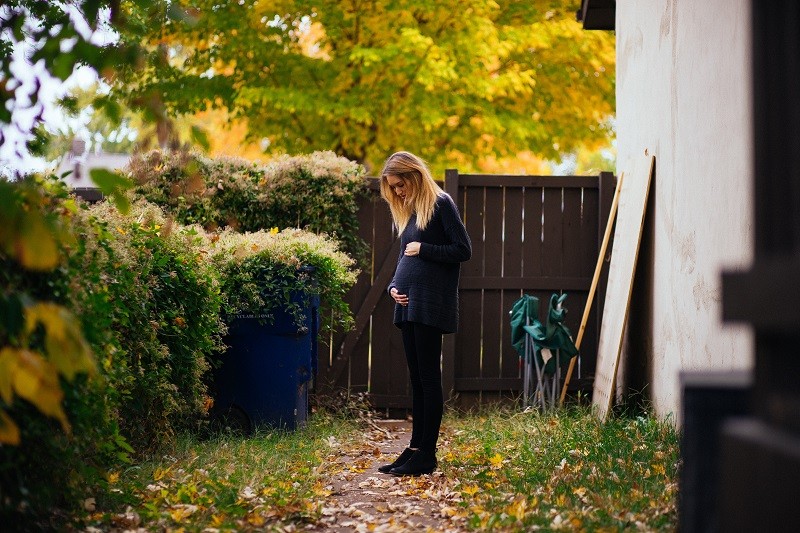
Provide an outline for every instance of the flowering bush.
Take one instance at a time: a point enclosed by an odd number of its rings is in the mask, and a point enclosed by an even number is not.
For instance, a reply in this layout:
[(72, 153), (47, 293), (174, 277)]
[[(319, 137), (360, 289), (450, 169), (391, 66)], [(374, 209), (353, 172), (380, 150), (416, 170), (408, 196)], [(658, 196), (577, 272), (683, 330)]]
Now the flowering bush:
[(115, 331), (117, 349), (108, 367), (118, 374), (115, 384), (116, 391), (123, 399), (120, 405), (120, 417), (123, 431), (140, 450), (149, 450), (170, 442), (176, 430), (189, 427), (203, 415), (208, 401), (204, 379), (209, 358), (224, 348), (222, 341), (225, 327), (220, 315), (222, 300), (217, 273), (205, 258), (201, 238), (193, 228), (181, 227), (169, 222), (158, 207), (143, 201), (134, 202), (130, 213), (124, 216), (106, 202), (90, 208), (86, 214), (102, 228), (106, 254), (92, 259), (104, 265), (101, 286), (111, 300), (104, 317), (96, 317), (104, 331)]
[(198, 224), (210, 231), (224, 227), (243, 232), (251, 232), (273, 228), (298, 228), (329, 235), (340, 241), (351, 254), (361, 255), (365, 248), (357, 235), (357, 216), (359, 195), (365, 194), (363, 166), (328, 151), (296, 156), (281, 156), (262, 167), (241, 159), (231, 158), (211, 159), (196, 153), (152, 151), (133, 158), (129, 166), (130, 175), (138, 184), (138, 193), (163, 208), (181, 224)]
[(225, 312), (230, 315), (257, 311), (261, 314), (271, 315), (276, 309), (288, 311), (300, 325), (303, 321), (303, 306), (291, 300), (293, 294), (304, 294), (308, 297), (320, 296), (327, 321), (323, 326), (328, 329), (349, 328), (353, 318), (343, 296), (355, 282), (358, 273), (351, 257), (339, 250), (337, 242), (324, 235), (318, 235), (304, 230), (288, 229), (280, 231), (275, 229), (242, 234), (227, 230), (207, 237), (208, 252), (220, 275)]

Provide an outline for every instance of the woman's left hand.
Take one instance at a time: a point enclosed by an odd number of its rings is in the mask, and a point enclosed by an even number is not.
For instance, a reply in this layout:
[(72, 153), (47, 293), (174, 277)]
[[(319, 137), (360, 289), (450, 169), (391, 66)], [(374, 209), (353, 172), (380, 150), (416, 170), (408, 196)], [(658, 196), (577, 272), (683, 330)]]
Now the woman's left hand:
[(420, 247), (422, 243), (415, 241), (407, 244), (405, 250), (404, 255), (409, 256), (414, 256), (419, 255)]

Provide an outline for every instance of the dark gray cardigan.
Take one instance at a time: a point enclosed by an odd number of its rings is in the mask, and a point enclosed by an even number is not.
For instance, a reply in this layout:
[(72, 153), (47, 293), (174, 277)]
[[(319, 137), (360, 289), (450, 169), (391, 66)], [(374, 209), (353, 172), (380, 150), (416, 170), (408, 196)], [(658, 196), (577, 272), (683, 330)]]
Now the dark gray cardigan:
[[(456, 332), (458, 325), (458, 285), (461, 262), (467, 261), (471, 256), (471, 243), (455, 204), (449, 195), (442, 193), (437, 199), (433, 216), (424, 231), (417, 228), (416, 215), (412, 216), (401, 236), (401, 250), (394, 277), (388, 288), (396, 287), (399, 293), (409, 295), (408, 306), (395, 305), (394, 324), (399, 326), (402, 322), (417, 322), (438, 328), (445, 333)], [(404, 252), (407, 244), (416, 241), (421, 243), (419, 256), (405, 256)]]

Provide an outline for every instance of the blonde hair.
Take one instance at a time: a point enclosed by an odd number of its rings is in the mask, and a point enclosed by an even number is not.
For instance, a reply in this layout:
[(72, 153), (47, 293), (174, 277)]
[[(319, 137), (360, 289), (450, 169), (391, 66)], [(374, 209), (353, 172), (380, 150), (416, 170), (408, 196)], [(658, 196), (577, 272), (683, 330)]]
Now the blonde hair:
[[(444, 192), (433, 179), (430, 171), (425, 161), (413, 154), (402, 150), (391, 155), (386, 161), (380, 175), (380, 185), (381, 195), (388, 204), (391, 212), (394, 224), (400, 234), (404, 231), (412, 215), (416, 213), (417, 217), (416, 224), (420, 229), (424, 229), (430, 221), (433, 215), (437, 198)], [(405, 201), (395, 194), (388, 182), (388, 176), (394, 176), (402, 180), (409, 189)]]

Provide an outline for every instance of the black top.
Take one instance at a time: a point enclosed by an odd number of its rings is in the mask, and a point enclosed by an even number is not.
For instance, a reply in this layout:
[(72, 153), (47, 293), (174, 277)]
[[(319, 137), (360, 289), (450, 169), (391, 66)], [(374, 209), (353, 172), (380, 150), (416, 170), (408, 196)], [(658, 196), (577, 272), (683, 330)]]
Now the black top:
[[(461, 262), (468, 260), (471, 256), (471, 243), (456, 206), (451, 197), (445, 193), (441, 193), (436, 201), (434, 213), (427, 227), (421, 231), (417, 226), (415, 213), (401, 235), (401, 250), (394, 277), (388, 288), (396, 287), (399, 293), (408, 295), (408, 306), (395, 305), (394, 324), (399, 326), (402, 322), (417, 322), (438, 328), (445, 333), (457, 332), (458, 320), (458, 285)], [(407, 244), (415, 241), (422, 243), (418, 256), (405, 256), (404, 252)]]

